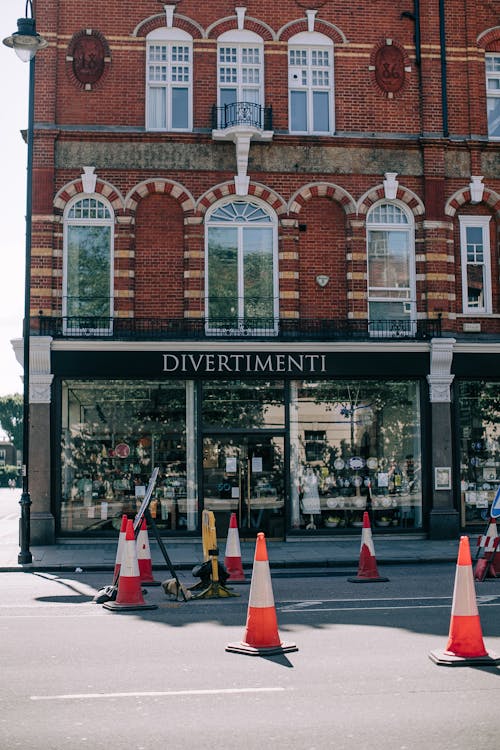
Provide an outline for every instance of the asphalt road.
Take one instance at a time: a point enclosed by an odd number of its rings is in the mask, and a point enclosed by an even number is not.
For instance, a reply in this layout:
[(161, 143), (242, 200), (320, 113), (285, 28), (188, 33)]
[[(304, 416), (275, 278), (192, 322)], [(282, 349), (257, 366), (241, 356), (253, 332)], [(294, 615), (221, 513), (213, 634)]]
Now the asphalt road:
[[(89, 746), (98, 750), (152, 750), (162, 746), (175, 750), (255, 750), (267, 747), (277, 750), (460, 750), (499, 747), (496, 711), (500, 697), (499, 667), (438, 667), (429, 658), (429, 651), (446, 647), (456, 566), (449, 565), (390, 566), (388, 583), (351, 584), (342, 570), (295, 574), (273, 570), (272, 583), (281, 639), (297, 644), (298, 652), (264, 658), (226, 652), (226, 644), (242, 640), (245, 631), (249, 584), (233, 587), (239, 597), (181, 602), (169, 601), (160, 588), (150, 588), (145, 599), (160, 606), (155, 610), (116, 614), (93, 602), (94, 593), (109, 582), (105, 574), (0, 573), (0, 749), (5, 750), (72, 750)], [(487, 651), (500, 653), (500, 581), (492, 580), (476, 585), (482, 630)]]

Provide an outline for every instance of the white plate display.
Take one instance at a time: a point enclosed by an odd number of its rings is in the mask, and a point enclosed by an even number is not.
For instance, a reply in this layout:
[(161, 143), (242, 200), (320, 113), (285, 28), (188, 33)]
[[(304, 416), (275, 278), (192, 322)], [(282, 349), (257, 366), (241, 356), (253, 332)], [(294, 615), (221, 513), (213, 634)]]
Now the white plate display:
[(326, 499), (326, 503), (327, 507), (331, 509), (335, 508), (339, 506), (339, 501), (335, 499), (331, 498)]
[(366, 462), (369, 469), (374, 470), (377, 468), (378, 464), (378, 459), (375, 457), (369, 457)]
[(363, 458), (359, 457), (353, 457), (349, 459), (349, 466), (353, 469), (359, 469), (363, 468), (365, 463)]
[(340, 458), (336, 458), (334, 462), (334, 468), (339, 471), (343, 469), (345, 465), (345, 462)]

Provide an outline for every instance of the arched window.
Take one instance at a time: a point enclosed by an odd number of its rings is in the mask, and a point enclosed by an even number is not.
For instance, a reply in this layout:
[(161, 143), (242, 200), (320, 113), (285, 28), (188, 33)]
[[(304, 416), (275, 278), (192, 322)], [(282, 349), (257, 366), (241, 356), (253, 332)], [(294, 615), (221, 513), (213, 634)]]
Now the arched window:
[(256, 33), (246, 30), (234, 30), (222, 34), (218, 40), (218, 87), (219, 127), (225, 127), (234, 120), (240, 125), (238, 117), (232, 110), (239, 113), (242, 109), (242, 105), (247, 105), (244, 110), (250, 119), (249, 124), (260, 126), (260, 109), (264, 103), (264, 67), (262, 39)]
[(410, 323), (416, 319), (415, 301), (414, 236), (413, 215), (400, 204), (382, 202), (372, 207), (367, 217), (368, 296), (370, 331), (396, 331), (395, 325), (387, 325), (387, 321), (401, 321), (403, 332), (412, 332)]
[(206, 234), (206, 314), (208, 330), (224, 330), (249, 333), (272, 332), (276, 330), (278, 312), (276, 242), (276, 223), (268, 208), (255, 201), (235, 200), (218, 205), (208, 216)]
[(333, 82), (333, 42), (321, 33), (303, 32), (290, 38), (288, 51), (289, 73), (289, 129), (291, 133), (325, 134), (334, 133)]
[(113, 247), (113, 215), (109, 204), (100, 197), (92, 196), (80, 197), (68, 204), (64, 218), (63, 312), (67, 330), (98, 329), (110, 330), (113, 314), (112, 299)]
[(147, 58), (146, 81), (147, 90), (146, 105), (146, 126), (147, 130), (172, 131), (188, 131), (192, 129), (192, 38), (188, 33), (176, 28), (158, 28), (147, 35)]

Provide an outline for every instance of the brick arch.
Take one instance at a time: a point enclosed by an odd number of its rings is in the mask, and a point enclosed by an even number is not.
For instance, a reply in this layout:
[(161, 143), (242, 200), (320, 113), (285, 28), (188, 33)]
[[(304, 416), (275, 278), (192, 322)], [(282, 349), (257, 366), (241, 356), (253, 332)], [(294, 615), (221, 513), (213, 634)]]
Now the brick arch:
[(141, 200), (153, 194), (164, 194), (172, 196), (180, 205), (185, 215), (194, 212), (195, 203), (194, 199), (190, 192), (179, 183), (171, 180), (160, 178), (153, 178), (139, 183), (131, 189), (125, 198), (124, 206), (127, 213), (135, 214), (137, 207)]
[[(156, 29), (166, 27), (166, 18), (164, 13), (149, 17), (140, 22), (135, 28), (132, 33), (132, 37), (138, 37), (145, 38), (147, 34)], [(188, 17), (174, 13), (173, 18), (173, 28), (177, 28), (186, 32), (195, 39), (200, 39), (205, 37), (205, 33), (203, 27)]]
[[(321, 33), (328, 37), (336, 44), (345, 44), (349, 42), (343, 31), (333, 24), (315, 17), (314, 26), (314, 32)], [(277, 39), (282, 42), (286, 42), (294, 35), (301, 32), (309, 32), (307, 17), (303, 17), (289, 22), (280, 29), (277, 34)]]
[[(265, 22), (245, 14), (243, 30), (253, 32), (260, 36), (265, 41), (276, 41), (276, 35), (272, 28)], [(209, 26), (206, 31), (207, 38), (211, 39), (215, 39), (225, 32), (238, 29), (238, 20), (236, 15), (223, 18), (218, 20)]]
[(496, 26), (484, 31), (478, 35), (477, 40), (478, 46), (486, 51), (493, 52), (500, 52), (500, 26)]
[(305, 204), (314, 197), (327, 197), (334, 201), (340, 203), (344, 211), (348, 215), (356, 215), (356, 206), (355, 201), (351, 195), (344, 189), (333, 183), (322, 183), (309, 183), (298, 190), (290, 199), (288, 205), (288, 210), (291, 215), (298, 215)]
[[(83, 197), (89, 194), (84, 192), (81, 176), (63, 186), (57, 193), (54, 199), (54, 208), (59, 212), (63, 213), (68, 202), (73, 198), (79, 195)], [(97, 178), (94, 193), (106, 198), (111, 205), (115, 214), (119, 212), (123, 211), (125, 202), (121, 192), (110, 183)]]
[[(396, 199), (407, 206), (415, 218), (425, 214), (425, 209), (422, 200), (412, 191), (399, 184), (397, 190)], [(373, 204), (381, 200), (385, 200), (385, 194), (383, 184), (375, 186), (359, 198), (357, 205), (357, 213), (365, 216)]]
[[(247, 198), (256, 197), (266, 203), (274, 210), (278, 217), (286, 215), (287, 211), (285, 200), (280, 195), (270, 188), (259, 183), (250, 182), (248, 190), (248, 194)], [(212, 188), (200, 197), (197, 202), (196, 209), (198, 215), (204, 216), (209, 208), (216, 202), (228, 196), (233, 196), (237, 199), (243, 197), (236, 195), (234, 182), (230, 181), (219, 185)]]
[[(464, 205), (470, 203), (470, 190), (468, 185), (456, 191), (447, 201), (445, 205), (445, 213), (447, 216), (454, 217), (459, 209)], [(489, 207), (495, 214), (497, 218), (500, 218), (500, 195), (494, 191), (489, 189), (485, 185), (483, 194), (483, 198), (481, 203)]]

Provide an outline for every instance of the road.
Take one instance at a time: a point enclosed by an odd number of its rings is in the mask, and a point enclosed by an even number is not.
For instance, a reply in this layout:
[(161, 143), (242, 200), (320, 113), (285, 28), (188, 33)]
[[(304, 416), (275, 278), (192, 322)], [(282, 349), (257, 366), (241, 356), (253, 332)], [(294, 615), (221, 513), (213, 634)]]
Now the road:
[(20, 488), (14, 489), (0, 488), (0, 545), (4, 543), (11, 542), (19, 540), (19, 525), (20, 507), (19, 503), (21, 492)]
[[(249, 584), (233, 587), (239, 597), (182, 602), (169, 601), (160, 588), (150, 588), (145, 599), (159, 604), (159, 609), (127, 613), (112, 613), (92, 601), (95, 592), (110, 581), (105, 573), (60, 574), (0, 573), (0, 747), (4, 750), (72, 750), (89, 746), (98, 750), (152, 750), (165, 745), (170, 750), (256, 750), (265, 747), (281, 750), (461, 750), (499, 746), (496, 710), (500, 697), (500, 668), (437, 667), (429, 658), (429, 651), (444, 648), (449, 627), (455, 565), (390, 566), (388, 583), (351, 584), (343, 571), (272, 572), (272, 583), (281, 639), (297, 644), (297, 652), (265, 658), (228, 653), (225, 645), (244, 638)], [(500, 582), (492, 580), (476, 585), (482, 629), (487, 650), (500, 653)]]

